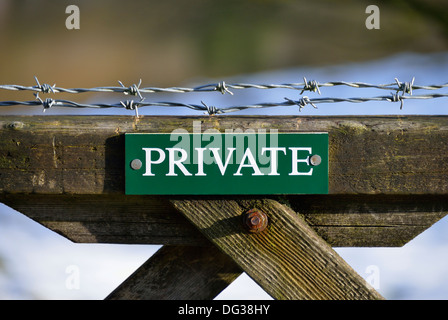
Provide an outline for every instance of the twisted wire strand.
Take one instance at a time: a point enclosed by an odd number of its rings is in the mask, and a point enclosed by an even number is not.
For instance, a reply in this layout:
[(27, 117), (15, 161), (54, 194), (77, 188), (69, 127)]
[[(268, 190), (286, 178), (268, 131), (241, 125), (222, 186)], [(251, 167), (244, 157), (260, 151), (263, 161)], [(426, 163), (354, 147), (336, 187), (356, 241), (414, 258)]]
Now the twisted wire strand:
[(47, 93), (70, 93), (74, 94), (79, 93), (120, 93), (130, 95), (139, 96), (142, 100), (142, 94), (147, 93), (179, 93), (202, 92), (217, 92), (233, 94), (231, 90), (254, 89), (285, 89), (300, 90), (302, 95), (304, 91), (309, 91), (321, 93), (319, 88), (325, 87), (346, 86), (353, 88), (370, 88), (400, 91), (407, 93), (412, 94), (412, 90), (435, 90), (448, 87), (448, 83), (439, 85), (414, 85), (414, 78), (409, 82), (401, 82), (395, 77), (395, 83), (383, 84), (372, 84), (361, 82), (336, 81), (320, 83), (314, 80), (309, 81), (304, 77), (304, 82), (298, 83), (270, 84), (261, 84), (239, 83), (227, 84), (223, 81), (216, 83), (207, 84), (191, 88), (185, 87), (169, 87), (165, 88), (155, 87), (150, 87), (140, 88), (142, 81), (141, 79), (138, 85), (134, 84), (127, 88), (121, 81), (118, 81), (121, 86), (109, 86), (89, 88), (68, 88), (56, 87), (56, 83), (52, 86), (48, 84), (40, 84), (36, 76), (35, 78), (37, 85), (33, 86), (13, 85), (0, 85), (0, 89), (4, 90), (21, 91), (29, 91)]
[(46, 98), (44, 101), (36, 93), (36, 100), (30, 101), (0, 101), (0, 106), (13, 106), (17, 105), (34, 106), (43, 106), (44, 111), (53, 107), (90, 108), (124, 108), (128, 110), (135, 110), (138, 117), (137, 109), (143, 107), (179, 107), (188, 108), (197, 111), (202, 111), (207, 114), (211, 115), (235, 112), (249, 109), (270, 108), (275, 107), (298, 106), (300, 111), (309, 103), (316, 109), (316, 104), (348, 102), (349, 103), (360, 103), (374, 101), (401, 102), (400, 110), (402, 109), (404, 100), (409, 99), (423, 99), (446, 98), (448, 94), (440, 94), (442, 93), (423, 95), (401, 95), (398, 93), (393, 93), (387, 96), (367, 97), (341, 98), (315, 98), (311, 99), (305, 96), (297, 100), (287, 98), (281, 102), (268, 102), (256, 104), (243, 105), (220, 108), (213, 106), (209, 106), (203, 101), (201, 105), (176, 102), (149, 102), (128, 100), (110, 104), (106, 103), (98, 103), (92, 104), (73, 102), (75, 101)]

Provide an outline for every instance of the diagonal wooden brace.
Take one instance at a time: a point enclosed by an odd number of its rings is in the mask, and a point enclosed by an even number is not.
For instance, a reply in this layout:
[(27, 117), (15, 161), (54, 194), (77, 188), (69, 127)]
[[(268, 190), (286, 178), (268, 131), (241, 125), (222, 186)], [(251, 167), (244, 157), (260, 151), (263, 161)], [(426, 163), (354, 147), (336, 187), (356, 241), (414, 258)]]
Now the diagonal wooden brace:
[[(256, 200), (235, 200), (190, 198), (191, 199), (171, 199), (172, 204), (217, 247), (235, 261), (237, 265), (262, 287), (269, 294), (276, 299), (383, 299), (383, 297), (367, 284), (365, 280), (354, 271), (321, 237), (317, 235), (301, 217), (289, 208), (273, 200), (268, 199)], [(243, 215), (252, 208), (256, 208), (267, 214), (269, 221), (268, 227), (260, 233), (249, 233), (243, 225)]]
[(209, 300), (215, 297), (242, 273), (241, 269), (227, 256), (214, 247), (163, 246), (127, 279), (108, 296), (106, 300)]

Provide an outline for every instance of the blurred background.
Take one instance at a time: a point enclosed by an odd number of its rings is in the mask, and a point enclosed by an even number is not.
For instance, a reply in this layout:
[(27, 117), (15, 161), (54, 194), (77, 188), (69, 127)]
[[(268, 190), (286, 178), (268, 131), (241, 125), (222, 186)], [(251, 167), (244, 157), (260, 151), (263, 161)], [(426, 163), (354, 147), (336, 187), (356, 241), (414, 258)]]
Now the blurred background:
[[(231, 82), (274, 83), (303, 82), (303, 77), (320, 82), (333, 81), (359, 81), (377, 84), (393, 83), (395, 76), (403, 82), (415, 78), (415, 85), (447, 84), (448, 58), (448, 2), (444, 0), (387, 0), (373, 2), (361, 0), (241, 0), (213, 1), (83, 0), (0, 0), (0, 84), (35, 85), (34, 75), (43, 83), (68, 88), (82, 88), (104, 86), (118, 86), (118, 80), (129, 86), (142, 79), (142, 86), (193, 86), (221, 81)], [(0, 205), (0, 299), (102, 299), (155, 252), (159, 246), (80, 245), (72, 243), (51, 232), (4, 205)], [(448, 277), (444, 272), (448, 267), (448, 223), (443, 219), (403, 248), (341, 248), (336, 250), (363, 276), (368, 277), (367, 266), (376, 265), (380, 273), (380, 293), (389, 299), (448, 299)], [(402, 111), (398, 104), (380, 103), (319, 105), (319, 109), (305, 108), (300, 114), (297, 108), (291, 107), (244, 111), (236, 114), (293, 114), (297, 115), (370, 114), (447, 114), (446, 98), (423, 101), (406, 100)], [(210, 104), (222, 107), (246, 103), (282, 101), (286, 93), (291, 99), (300, 97), (296, 92), (277, 90), (243, 90), (231, 95), (193, 93), (172, 95), (158, 94), (147, 96), (145, 101), (176, 101), (199, 104), (202, 99)], [(227, 299), (267, 299), (271, 298), (244, 274), (217, 298)], [(323, 97), (350, 97), (383, 95), (389, 92), (338, 87), (321, 89)], [(58, 94), (56, 98), (87, 102), (116, 102), (125, 99), (118, 94)], [(84, 110), (51, 108), (44, 115), (69, 114), (135, 114), (127, 110)], [(376, 4), (380, 10), (380, 30), (366, 29), (366, 6)], [(65, 12), (68, 5), (77, 5), (80, 10), (80, 30), (68, 30), (65, 23), (69, 15)], [(148, 116), (158, 114), (199, 114), (190, 110), (166, 108), (141, 109), (139, 113)], [(0, 114), (42, 114), (42, 107), (17, 107), (1, 107)], [(34, 100), (32, 93), (2, 90), (0, 100)], [(67, 281), (74, 269), (79, 271), (80, 285), (69, 288)]]

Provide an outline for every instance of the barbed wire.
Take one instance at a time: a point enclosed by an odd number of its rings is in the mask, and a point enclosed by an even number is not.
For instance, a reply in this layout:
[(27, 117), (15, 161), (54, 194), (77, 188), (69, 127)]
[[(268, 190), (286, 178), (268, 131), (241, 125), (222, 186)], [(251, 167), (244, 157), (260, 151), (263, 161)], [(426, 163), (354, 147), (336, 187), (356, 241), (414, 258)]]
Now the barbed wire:
[(155, 87), (150, 87), (140, 88), (142, 82), (141, 78), (139, 83), (126, 87), (121, 81), (117, 81), (121, 86), (109, 86), (89, 88), (68, 88), (56, 87), (56, 85), (40, 84), (39, 80), (35, 76), (36, 85), (32, 86), (14, 85), (0, 85), (0, 89), (16, 91), (30, 91), (46, 93), (96, 93), (111, 93), (111, 92), (137, 96), (141, 98), (143, 93), (179, 93), (202, 92), (220, 92), (223, 94), (228, 93), (233, 95), (232, 89), (285, 89), (300, 90), (302, 95), (304, 91), (318, 92), (321, 95), (320, 88), (323, 87), (346, 86), (353, 88), (370, 88), (400, 91), (411, 94), (413, 90), (436, 90), (448, 87), (448, 83), (440, 85), (414, 85), (414, 77), (411, 82), (401, 82), (396, 78), (394, 83), (376, 85), (362, 82), (354, 82), (338, 81), (319, 83), (314, 80), (309, 81), (304, 77), (302, 83), (268, 84), (258, 84), (240, 83), (226, 84), (225, 81), (203, 85), (191, 88), (183, 87), (169, 87), (165, 88)]
[[(91, 108), (124, 108), (128, 110), (134, 110), (138, 117), (138, 108), (145, 107), (181, 107), (204, 112), (211, 115), (234, 112), (249, 109), (294, 106), (298, 106), (300, 111), (309, 104), (316, 108), (316, 104), (327, 103), (337, 103), (341, 102), (358, 103), (374, 101), (400, 102), (401, 110), (405, 99), (430, 99), (448, 97), (446, 93), (438, 93), (423, 95), (412, 95), (414, 90), (435, 90), (448, 87), (448, 83), (440, 85), (414, 85), (414, 77), (411, 82), (401, 82), (395, 77), (395, 83), (377, 85), (360, 82), (351, 82), (339, 81), (320, 83), (314, 80), (308, 81), (304, 76), (303, 83), (269, 84), (255, 84), (241, 83), (227, 84), (223, 81), (218, 83), (208, 84), (191, 88), (175, 87), (165, 88), (149, 87), (140, 89), (142, 81), (127, 87), (119, 80), (120, 87), (73, 88), (69, 89), (58, 87), (44, 83), (42, 85), (35, 76), (36, 86), (10, 85), (0, 85), (0, 90), (33, 91), (36, 99), (32, 101), (0, 101), (0, 106), (14, 106), (18, 105), (33, 106), (42, 106), (44, 112), (52, 107)], [(221, 108), (214, 106), (210, 106), (201, 100), (201, 105), (176, 102), (145, 102), (144, 93), (177, 93), (200, 92), (217, 92), (233, 94), (229, 89), (287, 89), (300, 90), (300, 96), (306, 91), (321, 93), (320, 87), (346, 86), (354, 88), (363, 88), (392, 90), (391, 94), (387, 96), (343, 98), (311, 98), (304, 96), (297, 100), (284, 97), (285, 101), (234, 106)], [(48, 98), (43, 100), (39, 97), (39, 93), (85, 93), (87, 92), (113, 92), (128, 95), (138, 96), (141, 101), (128, 100), (115, 103), (79, 103), (74, 101)]]
[(310, 98), (306, 96), (296, 100), (285, 97), (285, 101), (243, 105), (220, 108), (214, 106), (210, 106), (201, 100), (202, 105), (176, 102), (149, 102), (129, 100), (109, 104), (105, 103), (98, 103), (94, 104), (80, 103), (68, 100), (64, 100), (48, 98), (42, 100), (36, 93), (36, 100), (30, 101), (1, 101), (0, 106), (14, 106), (18, 105), (33, 106), (43, 106), (43, 112), (55, 106), (60, 107), (83, 108), (124, 108), (128, 110), (135, 110), (138, 117), (138, 108), (145, 107), (183, 107), (198, 111), (203, 111), (210, 115), (221, 114), (251, 109), (292, 106), (298, 106), (300, 111), (309, 104), (316, 108), (316, 104), (329, 103), (338, 103), (342, 102), (357, 103), (376, 101), (399, 102), (401, 110), (405, 99), (430, 99), (448, 97), (448, 94), (435, 94), (407, 96), (394, 93), (388, 96), (366, 97), (342, 98)]

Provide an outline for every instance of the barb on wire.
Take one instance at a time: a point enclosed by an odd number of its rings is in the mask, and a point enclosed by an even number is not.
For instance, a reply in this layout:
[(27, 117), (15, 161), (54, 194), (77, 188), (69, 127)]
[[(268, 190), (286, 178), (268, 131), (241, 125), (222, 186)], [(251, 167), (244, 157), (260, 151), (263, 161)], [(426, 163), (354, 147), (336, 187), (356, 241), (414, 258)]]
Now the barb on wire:
[(34, 77), (37, 84), (36, 88), (40, 90), (43, 93), (51, 93), (49, 92), (55, 93), (54, 87), (55, 89), (56, 84), (52, 85), (54, 86), (50, 86), (50, 85), (45, 83), (41, 85), (39, 82), (37, 77), (36, 76)]
[(413, 77), (411, 82), (407, 82), (401, 83), (396, 77), (395, 80), (397, 84), (398, 88), (397, 92), (401, 90), (403, 94), (408, 93), (411, 95), (412, 95), (412, 90), (414, 83), (415, 77)]
[(222, 93), (223, 94), (228, 93), (232, 95), (234, 94), (227, 88), (225, 81), (222, 81), (218, 83), (215, 88), (215, 91), (218, 91)]
[(135, 110), (135, 114), (137, 119), (139, 116), (138, 112), (138, 108), (143, 100), (143, 99), (139, 102), (134, 102), (134, 100), (132, 100), (120, 101), (120, 103), (125, 109), (130, 110)]
[(403, 107), (404, 99), (403, 101), (404, 96), (400, 96), (398, 92), (396, 93), (391, 93), (392, 97), (391, 95), (391, 101), (394, 102), (400, 102), (400, 109), (401, 111)]
[(134, 84), (127, 88), (125, 87), (121, 81), (118, 81), (122, 88), (124, 88), (124, 89), (123, 93), (126, 95), (130, 95), (139, 96), (142, 101), (143, 99), (139, 89), (141, 85), (142, 81), (141, 78), (138, 85)]
[(284, 99), (291, 103), (295, 104), (299, 106), (299, 111), (301, 111), (307, 104), (311, 104), (316, 110), (317, 108), (313, 102), (311, 102), (311, 101), (307, 96), (303, 96), (300, 100), (296, 101), (290, 99), (285, 97)]
[(222, 113), (221, 109), (218, 108), (214, 106), (208, 106), (205, 102), (201, 101), (202, 105), (205, 107), (207, 112), (205, 113), (211, 116), (213, 115)]
[(54, 104), (55, 106), (56, 101), (55, 100), (50, 98), (45, 98), (47, 99), (43, 100), (40, 98), (38, 93), (35, 93), (36, 100), (38, 100), (41, 104), (43, 107), (43, 112), (44, 112), (48, 109), (50, 109)]
[(302, 95), (304, 91), (307, 91), (318, 92), (319, 96), (321, 93), (317, 81), (313, 80), (312, 80), (308, 82), (306, 78), (305, 77), (303, 78), (304, 82), (304, 86), (300, 94)]

